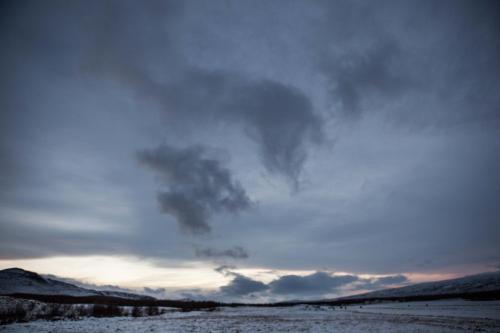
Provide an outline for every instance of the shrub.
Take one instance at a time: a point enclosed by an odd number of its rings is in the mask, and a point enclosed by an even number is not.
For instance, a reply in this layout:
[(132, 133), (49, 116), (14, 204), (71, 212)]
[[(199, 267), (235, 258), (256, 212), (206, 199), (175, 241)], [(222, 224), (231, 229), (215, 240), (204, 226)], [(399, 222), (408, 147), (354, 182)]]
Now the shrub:
[(107, 312), (106, 307), (107, 306), (103, 305), (96, 304), (91, 308), (90, 315), (90, 316), (95, 317), (105, 317)]
[(80, 317), (86, 317), (90, 316), (91, 312), (89, 308), (88, 307), (84, 305), (80, 305), (75, 308), (75, 313)]
[(156, 316), (160, 314), (159, 308), (156, 306), (148, 306), (146, 310), (147, 315), (150, 316)]
[(124, 315), (122, 310), (119, 306), (115, 305), (103, 305), (97, 304), (92, 307), (92, 308), (90, 312), (90, 316), (97, 317), (111, 317), (120, 316)]
[(108, 305), (106, 308), (106, 314), (108, 317), (121, 316), (123, 315), (123, 311), (122, 310), (119, 306), (115, 305)]
[(143, 313), (142, 307), (134, 306), (132, 310), (132, 314), (131, 312), (132, 317), (140, 317), (144, 314)]
[(11, 323), (16, 322), (26, 321), (28, 313), (22, 304), (16, 304), (15, 308), (11, 308), (1, 312), (0, 315), (0, 323), (3, 324)]

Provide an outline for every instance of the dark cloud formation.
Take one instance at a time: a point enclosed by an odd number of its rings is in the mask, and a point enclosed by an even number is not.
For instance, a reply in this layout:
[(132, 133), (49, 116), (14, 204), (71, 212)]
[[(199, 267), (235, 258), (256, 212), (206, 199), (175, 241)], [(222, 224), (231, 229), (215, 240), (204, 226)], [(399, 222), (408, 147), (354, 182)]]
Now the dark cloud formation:
[[(334, 98), (340, 101), (340, 108), (344, 114), (350, 117), (355, 118), (359, 117), (365, 106), (363, 102), (369, 101), (371, 97), (393, 98), (402, 94), (413, 85), (408, 73), (405, 73), (405, 68), (397, 63), (404, 56), (401, 51), (399, 45), (394, 40), (385, 40), (376, 42), (362, 53), (348, 53), (340, 56), (336, 59), (327, 59), (335, 61), (329, 62), (325, 62), (324, 67), (331, 85), (331, 92)], [(369, 107), (373, 108), (373, 104)]]
[[(84, 68), (93, 74), (118, 81), (128, 88), (141, 100), (152, 100), (158, 104), (168, 121), (182, 122), (190, 126), (197, 125), (200, 120), (207, 121), (206, 125), (213, 126), (220, 122), (227, 122), (241, 126), (248, 137), (257, 143), (264, 167), (271, 173), (284, 175), (297, 190), (299, 176), (307, 156), (307, 148), (310, 143), (322, 143), (323, 135), (321, 117), (314, 110), (310, 99), (300, 90), (292, 85), (269, 79), (257, 80), (235, 71), (213, 71), (189, 65), (178, 54), (178, 42), (173, 34), (176, 12), (183, 12), (181, 7), (168, 4), (159, 8), (149, 5), (137, 8), (137, 5), (118, 6), (118, 15), (110, 8), (109, 16), (104, 15), (102, 24), (98, 24), (96, 30), (96, 41), (89, 54), (89, 61)], [(126, 26), (131, 33), (124, 33), (122, 26)]]
[(183, 149), (177, 149), (166, 145), (162, 145), (156, 149), (139, 151), (137, 155), (139, 161), (156, 172), (167, 189), (158, 193), (157, 199), (163, 212), (174, 216), (183, 230), (192, 233), (205, 233), (210, 231), (208, 220), (213, 213), (224, 212), (235, 213), (247, 209), (251, 206), (251, 202), (241, 185), (233, 179), (229, 170), (223, 165), (221, 161), (210, 155), (206, 148), (199, 146), (190, 147)]
[(234, 272), (232, 267), (221, 266), (215, 270), (226, 276), (232, 276), (234, 277), (229, 284), (220, 288), (220, 292), (225, 296), (232, 297), (260, 293), (260, 295), (286, 297), (284, 298), (299, 297), (324, 297), (329, 294), (339, 294), (342, 289), (363, 290), (370, 290), (381, 289), (390, 285), (400, 285), (409, 281), (405, 275), (397, 275), (374, 278), (365, 278), (355, 275), (334, 275), (328, 272), (319, 271), (305, 276), (299, 275), (284, 275), (266, 284)]
[(350, 283), (357, 281), (359, 278), (353, 275), (340, 275), (338, 276), (332, 275), (326, 272), (318, 272), (305, 276), (291, 275), (285, 275), (273, 281), (269, 284), (272, 293), (276, 294), (295, 295), (305, 294), (312, 295), (324, 294), (332, 292), (341, 287)]
[(296, 189), (298, 185), (299, 176), (307, 156), (308, 143), (318, 144), (323, 141), (323, 132), (321, 118), (315, 113), (311, 102), (307, 96), (295, 87), (271, 80), (251, 80), (234, 73), (205, 71), (198, 69), (192, 69), (181, 80), (178, 85), (145, 90), (149, 91), (158, 91), (157, 100), (161, 102), (164, 110), (181, 113), (180, 118), (190, 115), (194, 118), (200, 118), (212, 121), (220, 121), (238, 124), (242, 126), (247, 136), (258, 144), (262, 161), (269, 172), (281, 174), (287, 177)]
[(151, 296), (159, 298), (161, 298), (165, 297), (167, 291), (166, 288), (154, 288), (144, 287), (143, 290), (144, 293)]
[(268, 289), (270, 287), (263, 282), (257, 281), (239, 274), (237, 274), (231, 282), (227, 285), (220, 288), (220, 291), (223, 295), (231, 297), (238, 296), (245, 296), (254, 293), (262, 292)]
[(236, 269), (236, 266), (230, 265), (223, 265), (216, 267), (214, 270), (219, 273), (225, 276), (230, 276), (234, 274), (232, 270)]
[(408, 282), (408, 278), (406, 276), (402, 275), (395, 275), (393, 276), (388, 276), (375, 279), (375, 283), (382, 285), (397, 284), (405, 283)]
[(396, 275), (388, 276), (376, 278), (360, 279), (358, 284), (356, 286), (357, 289), (374, 290), (383, 288), (387, 286), (394, 285), (399, 285), (404, 284), (409, 282), (408, 278), (404, 275), (400, 274)]
[(292, 275), (281, 276), (269, 283), (265, 283), (235, 272), (236, 266), (221, 265), (214, 270), (232, 279), (228, 284), (219, 288), (218, 292), (211, 294), (199, 289), (170, 291), (165, 288), (151, 288), (147, 287), (136, 289), (125, 288), (114, 285), (101, 285), (82, 282), (78, 279), (66, 278), (54, 275), (43, 275), (49, 278), (65, 282), (88, 289), (112, 291), (131, 293), (139, 293), (159, 298), (178, 296), (191, 299), (218, 299), (227, 300), (242, 298), (255, 298), (260, 296), (288, 298), (297, 297), (314, 297), (318, 298), (325, 297), (329, 294), (338, 294), (341, 289), (352, 288), (352, 290), (376, 290), (385, 288), (389, 286), (398, 286), (408, 282), (408, 278), (403, 275), (397, 275), (374, 278), (363, 278), (356, 275), (333, 275), (328, 272), (317, 272), (306, 276)]
[(222, 258), (241, 259), (247, 259), (249, 256), (247, 252), (243, 247), (239, 246), (235, 246), (228, 249), (217, 249), (209, 247), (201, 248), (197, 248), (195, 252), (197, 257), (204, 258), (218, 259)]
[(292, 86), (269, 80), (253, 81), (232, 73), (222, 73), (199, 70), (192, 70), (175, 85), (165, 85), (154, 82), (149, 78), (135, 78), (133, 86), (136, 91), (143, 92), (154, 98), (173, 119), (182, 119), (189, 124), (200, 119), (210, 122), (226, 122), (240, 124), (248, 137), (258, 144), (261, 159), (266, 169), (271, 173), (284, 175), (297, 190), (301, 170), (307, 157), (308, 144), (319, 144), (324, 140), (321, 119), (314, 111), (310, 100), (298, 89)]
[(250, 137), (260, 144), (263, 161), (268, 170), (275, 173), (281, 173), (289, 178), (297, 190), (300, 173), (307, 156), (306, 149), (306, 142), (320, 143), (323, 137), (321, 121), (313, 111), (312, 105), (308, 98), (298, 90), (286, 85), (270, 81), (265, 81), (238, 92), (240, 99), (230, 102), (238, 110), (242, 110), (242, 114), (247, 124), (246, 129)]
[(391, 108), (390, 121), (413, 125), (454, 126), (462, 123), (491, 121), (498, 126), (498, 95), (494, 91), (500, 88), (497, 78), (500, 73), (500, 44), (498, 40), (499, 24), (492, 13), (499, 13), (499, 5), (494, 1), (483, 1), (479, 3), (464, 1), (422, 1), (417, 4), (411, 1), (384, 1), (383, 5), (367, 2), (334, 1), (322, 3), (324, 24), (317, 26), (318, 40), (317, 49), (318, 67), (321, 74), (325, 76), (330, 84), (331, 97), (338, 103), (336, 111), (356, 119), (366, 112), (381, 112)]
[(227, 92), (233, 98), (228, 101), (226, 108), (226, 116), (231, 119), (241, 117), (247, 135), (259, 144), (263, 162), (269, 172), (285, 174), (297, 190), (300, 173), (307, 156), (306, 147), (307, 142), (320, 143), (323, 135), (321, 121), (313, 111), (312, 105), (308, 98), (297, 89), (277, 82), (267, 80), (260, 82), (244, 84), (239, 89)]

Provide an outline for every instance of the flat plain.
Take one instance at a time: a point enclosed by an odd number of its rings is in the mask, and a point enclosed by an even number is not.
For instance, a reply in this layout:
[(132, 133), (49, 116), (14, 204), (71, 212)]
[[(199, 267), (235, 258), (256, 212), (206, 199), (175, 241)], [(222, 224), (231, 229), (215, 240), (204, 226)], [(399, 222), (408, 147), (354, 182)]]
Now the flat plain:
[(202, 311), (184, 312), (170, 311), (160, 316), (136, 318), (128, 317), (102, 318), (88, 318), (77, 320), (45, 321), (41, 320), (27, 323), (17, 323), (0, 327), (1, 332), (17, 333), (28, 332), (52, 333), (75, 332), (85, 333), (116, 332), (274, 332), (336, 332), (340, 333), (357, 332), (500, 332), (500, 301), (472, 302), (460, 300), (450, 300), (448, 301), (393, 303), (349, 306), (345, 308), (323, 306), (319, 307), (311, 306), (275, 307), (271, 308), (259, 307), (221, 308), (214, 311)]

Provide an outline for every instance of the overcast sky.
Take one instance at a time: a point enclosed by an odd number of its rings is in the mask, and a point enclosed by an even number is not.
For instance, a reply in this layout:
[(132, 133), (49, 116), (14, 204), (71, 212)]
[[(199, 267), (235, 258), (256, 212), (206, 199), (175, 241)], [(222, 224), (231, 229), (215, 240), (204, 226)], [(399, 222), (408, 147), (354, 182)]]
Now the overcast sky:
[[(184, 297), (200, 295), (223, 298), (267, 299), (325, 297), (453, 274), (461, 275), (499, 268), (500, 258), (500, 7), (497, 1), (277, 1), (50, 1), (3, 1), (0, 13), (0, 267), (16, 266), (98, 283), (153, 287), (168, 296), (171, 289), (185, 288)], [(95, 274), (69, 269), (85, 263), (97, 268)], [(133, 279), (119, 279), (128, 273)]]

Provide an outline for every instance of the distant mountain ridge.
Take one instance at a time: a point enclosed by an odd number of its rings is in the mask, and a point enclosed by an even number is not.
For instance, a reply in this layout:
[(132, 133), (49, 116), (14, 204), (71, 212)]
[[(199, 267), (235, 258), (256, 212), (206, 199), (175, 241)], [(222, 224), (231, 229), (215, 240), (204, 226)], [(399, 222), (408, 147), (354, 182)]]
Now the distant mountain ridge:
[[(483, 299), (500, 299), (500, 271), (465, 276), (461, 278), (432, 282), (421, 283), (398, 288), (386, 289), (334, 299), (313, 301), (289, 301), (277, 303), (273, 305), (312, 304), (334, 304), (355, 303), (380, 300), (408, 300), (458, 298), (464, 298), (468, 299), (475, 294)], [(36, 273), (17, 268), (0, 270), (0, 295), (10, 295), (23, 294), (44, 301), (52, 296), (73, 297), (69, 302), (78, 302), (85, 298), (99, 297), (104, 298), (109, 297), (128, 302), (167, 302), (167, 300), (158, 300), (154, 297), (118, 291), (104, 291), (85, 288), (50, 277), (44, 277)], [(190, 303), (189, 306), (194, 306), (188, 301), (169, 301), (178, 304), (172, 306), (177, 306), (181, 303)], [(224, 303), (206, 302), (212, 304), (224, 305)], [(243, 302), (238, 305), (245, 305)]]
[(47, 295), (89, 296), (107, 296), (139, 300), (154, 300), (154, 297), (118, 291), (103, 291), (84, 288), (65, 282), (56, 279), (44, 277), (36, 273), (17, 268), (0, 270), (0, 295), (24, 294)]
[(459, 278), (440, 281), (420, 283), (397, 288), (386, 289), (340, 298), (345, 300), (360, 299), (393, 298), (403, 297), (432, 296), (462, 294), (475, 293), (500, 292), (500, 271), (496, 271), (467, 276)]

